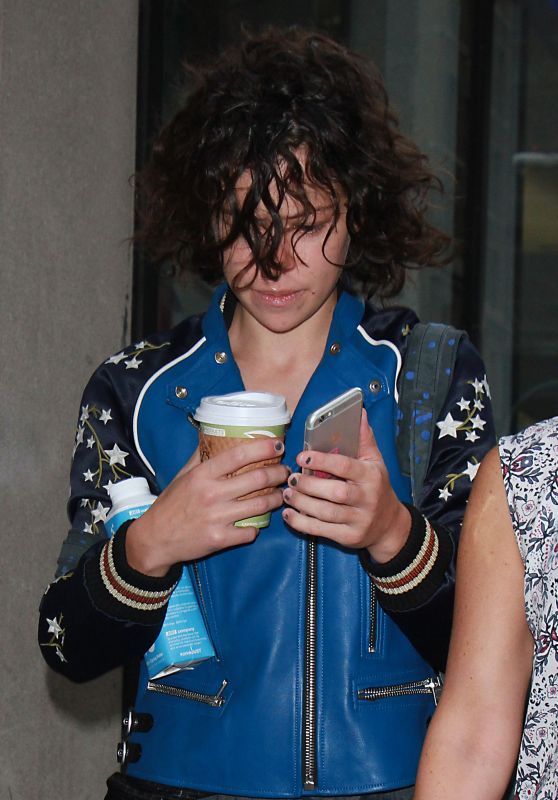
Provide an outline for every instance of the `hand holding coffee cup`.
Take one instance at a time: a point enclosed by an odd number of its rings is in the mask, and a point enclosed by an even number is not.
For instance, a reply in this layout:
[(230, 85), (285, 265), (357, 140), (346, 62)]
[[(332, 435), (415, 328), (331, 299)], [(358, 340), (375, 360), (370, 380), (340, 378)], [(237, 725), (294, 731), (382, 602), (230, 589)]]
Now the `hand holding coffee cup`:
[[(202, 462), (223, 452), (237, 446), (244, 440), (265, 437), (271, 437), (284, 440), (285, 427), (291, 421), (284, 397), (270, 393), (256, 392), (238, 392), (225, 395), (203, 397), (194, 415), (199, 427), (199, 443), (200, 457)], [(239, 520), (234, 524), (238, 527), (264, 527), (269, 524), (270, 512), (261, 515)], [(251, 463), (230, 474), (238, 475), (255, 469), (262, 466), (278, 463), (282, 456)], [(264, 488), (238, 499), (245, 499), (272, 492), (272, 488)]]
[[(271, 512), (262, 513), (261, 509), (279, 508), (282, 503), (281, 487), (287, 479), (288, 469), (280, 463), (282, 455), (272, 444), (279, 445), (289, 418), (284, 399), (266, 395), (263, 413), (261, 393), (244, 393), (237, 393), (237, 412), (234, 399), (231, 412), (226, 411), (228, 401), (218, 400), (216, 414), (212, 416), (213, 398), (204, 398), (200, 404), (199, 412), (200, 446), (148, 510), (129, 527), (126, 538), (126, 553), (129, 565), (141, 573), (158, 577), (165, 575), (173, 564), (200, 558), (229, 547), (254, 541), (254, 530), (268, 524)], [(223, 413), (227, 422), (239, 424), (223, 427)], [(263, 466), (257, 474), (251, 472)], [(237, 511), (244, 509), (244, 516)]]

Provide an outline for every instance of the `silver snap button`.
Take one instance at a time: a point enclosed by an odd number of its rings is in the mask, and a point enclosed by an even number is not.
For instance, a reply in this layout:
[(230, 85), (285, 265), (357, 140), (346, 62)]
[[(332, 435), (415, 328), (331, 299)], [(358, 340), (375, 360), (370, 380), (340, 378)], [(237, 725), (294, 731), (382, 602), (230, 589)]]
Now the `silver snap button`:
[(186, 387), (182, 386), (176, 386), (175, 389), (175, 394), (178, 399), (184, 399), (188, 396), (188, 391)]
[(225, 352), (219, 351), (217, 352), (216, 352), (214, 356), (215, 360), (218, 364), (222, 364), (226, 363), (227, 359), (227, 355)]
[(374, 394), (377, 394), (381, 392), (382, 388), (382, 384), (379, 380), (375, 379), (370, 382), (369, 387), (370, 391)]
[(331, 355), (336, 355), (340, 352), (341, 348), (340, 344), (336, 342), (335, 342), (333, 343), (332, 343), (329, 349)]

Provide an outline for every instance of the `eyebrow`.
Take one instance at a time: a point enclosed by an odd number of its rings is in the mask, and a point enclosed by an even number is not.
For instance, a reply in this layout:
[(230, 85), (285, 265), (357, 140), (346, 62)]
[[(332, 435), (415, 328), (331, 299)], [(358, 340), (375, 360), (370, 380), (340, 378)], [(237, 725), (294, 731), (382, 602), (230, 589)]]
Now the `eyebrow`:
[[(312, 216), (312, 212), (309, 214), (301, 213), (290, 215), (285, 218), (288, 222), (301, 222)], [(335, 208), (333, 204), (321, 206), (314, 209), (314, 214), (316, 217), (321, 213), (333, 211)], [(228, 220), (232, 219), (233, 215), (229, 210), (224, 209), (222, 213), (222, 217)], [(258, 221), (265, 221), (269, 219), (270, 215), (263, 217), (256, 214), (253, 217)], [(340, 207), (341, 214), (344, 209)]]

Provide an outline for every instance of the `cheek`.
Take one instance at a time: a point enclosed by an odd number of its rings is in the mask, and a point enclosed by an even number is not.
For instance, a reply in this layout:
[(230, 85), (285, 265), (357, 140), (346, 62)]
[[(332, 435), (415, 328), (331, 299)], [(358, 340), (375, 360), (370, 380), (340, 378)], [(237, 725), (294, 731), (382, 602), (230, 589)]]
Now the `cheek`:
[(242, 241), (238, 241), (223, 252), (223, 270), (225, 277), (230, 284), (231, 279), (241, 272), (244, 267), (249, 263), (251, 254), (250, 249), (246, 243)]
[(334, 235), (325, 243), (324, 252), (328, 260), (336, 264), (344, 264), (346, 259), (350, 243), (350, 238), (348, 234), (344, 235)]

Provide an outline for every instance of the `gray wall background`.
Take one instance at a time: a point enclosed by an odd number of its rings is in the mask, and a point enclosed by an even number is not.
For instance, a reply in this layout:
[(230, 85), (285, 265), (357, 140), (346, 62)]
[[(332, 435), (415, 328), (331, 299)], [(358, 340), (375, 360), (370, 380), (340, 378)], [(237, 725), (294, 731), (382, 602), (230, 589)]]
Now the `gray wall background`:
[(127, 339), (131, 281), (131, 255), (125, 240), (132, 231), (132, 193), (127, 181), (134, 167), (137, 27), (136, 0), (0, 0), (0, 351), (2, 399), (0, 406), (0, 470), (2, 573), (0, 604), (3, 614), (0, 672), (0, 800), (96, 800), (103, 797), (105, 777), (116, 768), (115, 747), (119, 734), (120, 675), (115, 673), (85, 686), (74, 686), (47, 672), (36, 644), (37, 608), (43, 591), (53, 574), (58, 551), (67, 526), (64, 512), (69, 465), (81, 391), (93, 368)]

